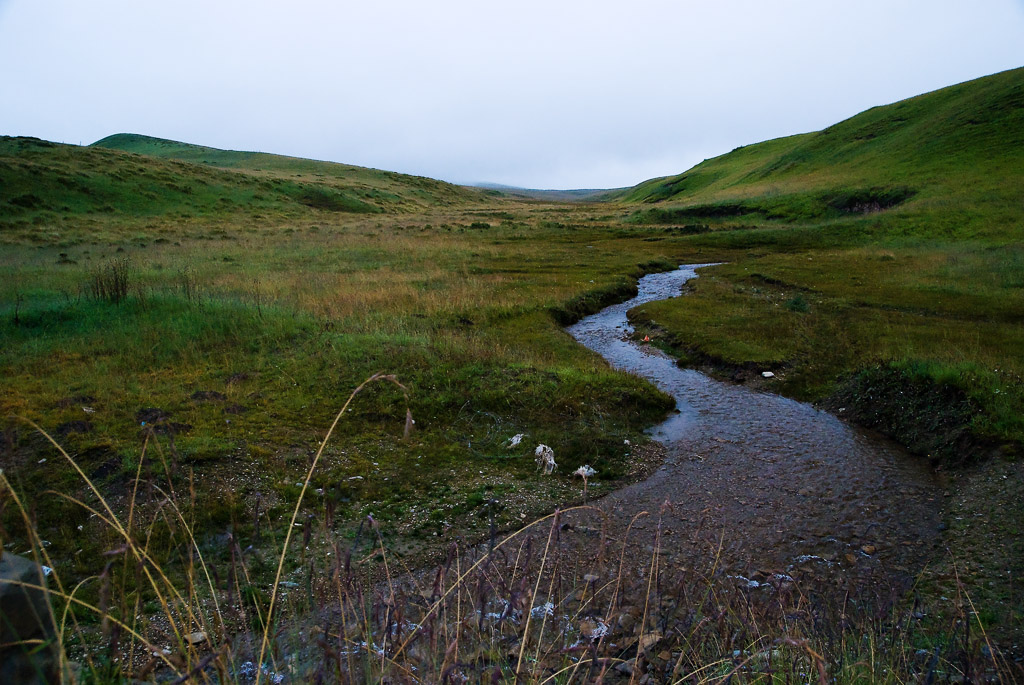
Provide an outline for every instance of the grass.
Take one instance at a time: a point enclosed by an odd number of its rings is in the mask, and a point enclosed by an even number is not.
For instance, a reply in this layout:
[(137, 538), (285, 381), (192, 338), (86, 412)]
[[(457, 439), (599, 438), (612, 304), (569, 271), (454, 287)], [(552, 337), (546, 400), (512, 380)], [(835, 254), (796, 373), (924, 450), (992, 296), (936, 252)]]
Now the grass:
[(637, 213), (636, 220), (673, 223), (682, 218), (736, 216), (754, 222), (814, 223), (892, 210), (867, 226), (875, 240), (909, 236), (945, 239), (1020, 239), (1019, 210), (1014, 198), (1024, 164), (1021, 125), (1024, 120), (1024, 85), (1020, 68), (872, 109), (823, 130), (746, 146), (707, 161), (682, 174), (640, 183), (625, 198), (628, 202), (657, 205), (651, 211)]
[[(171, 636), (181, 663), (160, 666), (183, 675), (201, 665), (237, 675), (268, 634), (271, 672), (302, 642), (327, 678), (400, 676), (413, 666), (440, 679), (454, 673), (555, 680), (612, 671), (622, 660), (646, 670), (667, 651), (676, 678), (811, 679), (822, 663), (830, 677), (878, 680), (1006, 668), (984, 656), (975, 623), (1010, 645), (1019, 633), (1020, 518), (1018, 452), (1024, 430), (1021, 249), (1020, 69), (866, 112), (824, 131), (740, 148), (671, 179), (654, 179), (605, 203), (567, 204), (499, 195), (376, 170), (120, 135), (84, 149), (15, 137), (0, 143), (0, 370), (5, 378), (0, 445), (8, 488), (23, 503), (0, 511), (6, 550), (44, 550), (62, 575), (69, 616), (86, 627), (61, 631), (101, 680), (117, 678), (120, 643), (87, 606), (115, 600), (124, 627), (143, 616)], [(657, 557), (629, 552), (626, 570), (603, 575), (599, 605), (612, 607), (624, 595), (661, 617), (614, 642), (580, 640), (582, 620), (610, 619), (585, 599), (597, 589), (562, 540), (529, 527), (506, 542), (545, 569), (492, 558), (454, 584), (481, 555), (465, 545), (581, 500), (571, 469), (589, 463), (602, 474), (588, 494), (595, 497), (644, 472), (628, 448), (670, 407), (667, 398), (637, 378), (611, 370), (562, 331), (561, 325), (631, 293), (635, 276), (685, 262), (726, 262), (704, 271), (687, 297), (646, 305), (632, 313), (644, 333), (710, 371), (810, 400), (883, 430), (941, 463), (950, 480), (945, 541), (969, 569), (939, 559), (917, 587), (922, 603), (942, 595), (962, 598), (922, 623), (899, 592), (844, 624), (836, 602), (802, 581), (762, 602), (715, 577), (714, 550), (688, 570), (660, 568)], [(437, 596), (380, 594), (380, 581), (404, 563), (418, 568), (454, 543)], [(364, 389), (322, 452), (316, 437), (353, 386), (378, 372), (397, 373), (408, 393), (375, 384)], [(519, 599), (519, 618), (469, 628), (467, 608), (479, 601), (483, 586), (490, 601)], [(431, 629), (398, 651), (389, 617), (398, 612)], [(183, 644), (186, 626), (228, 640), (234, 658)], [(550, 444), (563, 467), (552, 479), (538, 475), (532, 449)], [(684, 589), (675, 604), (647, 599), (663, 579)], [(122, 523), (103, 522), (69, 497), (100, 508), (99, 494)], [(542, 594), (564, 613), (528, 619)], [(66, 458), (18, 416), (32, 420), (64, 446)], [(265, 618), (272, 596), (280, 622), (267, 634)], [(334, 611), (312, 639), (317, 607)], [(529, 438), (513, 451), (505, 443), (518, 432)], [(294, 527), (304, 544), (280, 545)], [(406, 406), (417, 421), (406, 438)], [(167, 579), (135, 576), (160, 568)], [(272, 577), (282, 558), (282, 584)]]
[[(477, 546), (452, 545), (437, 569), (412, 572), (389, 547), (374, 516), (367, 517), (352, 540), (339, 537), (337, 515), (331, 504), (302, 507), (335, 428), (348, 420), (350, 404), (377, 381), (401, 386), (393, 376), (373, 376), (354, 390), (341, 408), (313, 458), (281, 539), (266, 510), (254, 512), (272, 538), (261, 538), (261, 526), (237, 527), (214, 543), (202, 542), (196, 527), (196, 495), (173, 469), (156, 436), (148, 445), (155, 471), (139, 464), (131, 483), (131, 502), (121, 511), (55, 441), (52, 445), (90, 492), (72, 503), (102, 519), (111, 551), (93, 559), (92, 573), (71, 587), (34, 527), (30, 510), (2, 471), (0, 481), (38, 561), (54, 567), (50, 584), (27, 583), (50, 595), (58, 672), (89, 683), (123, 682), (124, 678), (213, 682), (340, 682), (393, 680), (527, 682), (660, 679), (669, 682), (833, 682), (905, 682), (909, 678), (1013, 679), (1022, 674), (991, 647), (982, 619), (961, 584), (951, 618), (938, 622), (926, 618), (933, 608), (904, 588), (845, 584), (838, 579), (775, 572), (756, 581), (722, 574), (713, 537), (706, 538), (707, 555), (678, 565), (660, 556), (662, 529), (659, 512), (639, 512), (618, 543), (606, 535), (593, 506), (568, 507)], [(600, 538), (586, 540), (585, 525), (598, 526)], [(645, 517), (656, 525), (634, 526)], [(649, 548), (647, 559), (633, 550)]]
[(1024, 397), (1015, 381), (1021, 374), (1020, 312), (1024, 309), (1020, 210), (1012, 189), (1024, 181), (1021, 137), (1024, 121), (1024, 70), (1016, 69), (869, 110), (821, 131), (750, 145), (704, 162), (682, 175), (640, 183), (625, 199), (639, 208), (628, 219), (645, 226), (668, 226), (663, 231), (701, 248), (745, 250), (695, 284), (693, 297), (646, 305), (636, 316), (661, 327), (671, 345), (695, 359), (729, 368), (785, 370), (774, 387), (801, 399), (824, 400), (852, 376), (877, 365), (908, 364), (936, 385), (954, 385), (977, 409), (971, 428), (981, 441), (1019, 445), (1024, 437)]
[[(647, 270), (668, 268), (664, 244), (640, 242), (559, 206), (514, 206), (489, 228), (470, 228), (482, 210), (476, 207), (373, 219), (321, 210), (313, 224), (283, 220), (252, 227), (242, 218), (221, 218), (232, 230), (213, 235), (208, 225), (179, 224), (173, 217), (143, 218), (127, 229), (113, 216), (95, 238), (67, 244), (9, 244), (0, 258), (12, 275), (0, 291), (0, 365), (9, 384), (0, 405), (3, 416), (28, 416), (53, 433), (120, 499), (140, 461), (147, 410), (159, 410), (158, 430), (170, 433), (178, 467), (195, 470), (200, 530), (210, 530), (239, 519), (258, 497), (271, 512), (294, 496), (314, 446), (309, 436), (328, 420), (337, 392), (380, 370), (401, 370), (412, 395), (416, 429), (408, 442), (384, 418), (394, 410), (395, 397), (372, 389), (340, 430), (346, 448), (330, 454), (317, 485), (335, 499), (339, 517), (373, 512), (414, 554), (456, 534), (479, 534), (491, 525), (481, 495), (501, 494), (510, 504), (493, 513), (500, 526), (546, 509), (576, 489), (566, 472), (552, 480), (539, 478), (531, 454), (537, 442), (550, 444), (562, 460), (590, 463), (607, 477), (599, 490), (631, 476), (625, 441), (643, 442), (642, 430), (670, 408), (667, 398), (638, 379), (611, 370), (562, 331), (558, 323), (628, 292), (630, 279)], [(14, 419), (3, 424), (9, 476), (32, 497), (48, 487), (76, 491), (76, 479), (58, 462), (38, 463), (39, 438)], [(88, 556), (100, 542), (79, 543), (73, 526), (90, 524), (59, 501), (47, 502), (36, 522), (58, 557)], [(116, 266), (121, 299), (94, 296), (95, 280)], [(528, 433), (532, 443), (512, 452), (503, 445), (515, 433)], [(561, 227), (544, 227), (555, 214)]]
[(928, 374), (936, 380), (956, 384), (984, 409), (975, 420), (978, 431), (996, 441), (1022, 441), (1024, 426), (1013, 418), (1024, 403), (1015, 380), (1023, 371), (1017, 361), (1024, 353), (1019, 317), (1024, 301), (1021, 290), (1013, 285), (1013, 263), (1020, 258), (1020, 247), (997, 249), (985, 244), (910, 248), (834, 250), (810, 250), (789, 255), (772, 255), (704, 270), (690, 297), (644, 305), (633, 315), (639, 320), (656, 321), (674, 345), (699, 359), (704, 355), (728, 367), (753, 365), (784, 372), (776, 386), (801, 399), (821, 400), (833, 392), (838, 382), (873, 364), (916, 359), (930, 364)]

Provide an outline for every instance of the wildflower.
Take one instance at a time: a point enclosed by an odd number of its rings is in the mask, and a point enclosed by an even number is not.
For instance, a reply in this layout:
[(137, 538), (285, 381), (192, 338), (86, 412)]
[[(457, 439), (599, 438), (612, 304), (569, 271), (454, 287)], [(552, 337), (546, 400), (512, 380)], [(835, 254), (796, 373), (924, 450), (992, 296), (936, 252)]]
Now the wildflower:
[(535, 618), (540, 618), (546, 616), (554, 616), (554, 604), (549, 601), (542, 605), (535, 606), (531, 611), (532, 616)]
[(587, 498), (587, 486), (589, 477), (596, 475), (597, 471), (588, 465), (583, 465), (573, 472), (573, 475), (582, 477), (584, 482), (584, 498)]
[(538, 466), (542, 468), (545, 475), (550, 475), (557, 466), (554, 457), (554, 453), (552, 448), (543, 444), (539, 444), (535, 450), (536, 461)]
[(593, 476), (597, 473), (595, 469), (588, 465), (583, 465), (573, 472), (573, 475), (579, 476), (585, 479)]

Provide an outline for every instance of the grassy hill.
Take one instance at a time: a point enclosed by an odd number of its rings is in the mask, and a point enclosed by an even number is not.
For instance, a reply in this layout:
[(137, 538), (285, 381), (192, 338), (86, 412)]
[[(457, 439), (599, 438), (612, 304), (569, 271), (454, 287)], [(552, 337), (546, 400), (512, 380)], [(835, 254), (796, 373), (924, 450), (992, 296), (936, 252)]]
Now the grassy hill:
[(93, 143), (90, 147), (112, 149), (144, 155), (245, 172), (256, 176), (287, 177), (303, 183), (321, 184), (381, 206), (419, 207), (479, 200), (482, 194), (473, 190), (433, 179), (332, 162), (322, 161), (258, 152), (231, 151), (135, 134), (115, 134)]
[(483, 183), (476, 186), (499, 196), (505, 196), (518, 199), (554, 202), (601, 202), (617, 199), (627, 192), (630, 188), (608, 189), (569, 189), (565, 190), (549, 189), (533, 189), (489, 183)]
[(1020, 239), (1024, 234), (1020, 218), (1019, 189), (1024, 181), (1024, 69), (1015, 69), (872, 109), (820, 131), (772, 140), (740, 148), (708, 160), (679, 175), (649, 180), (633, 188), (625, 197), (625, 202), (656, 205), (659, 209), (641, 212), (637, 219), (658, 223), (678, 223), (711, 218), (763, 222), (813, 223), (887, 214), (884, 230), (886, 236), (975, 237)]
[(1024, 220), (1024, 69), (1015, 69), (869, 110), (823, 130), (746, 146), (699, 164), (685, 173), (640, 183), (623, 198), (627, 221), (637, 226), (660, 227), (665, 239), (724, 256), (724, 264), (704, 270), (687, 297), (644, 305), (631, 313), (640, 330), (687, 361), (721, 377), (818, 403), (840, 416), (883, 432), (956, 475), (950, 487), (943, 545), (952, 552), (931, 569), (923, 586), (948, 597), (956, 564), (978, 606), (996, 607), (986, 628), (1018, 644), (1023, 616), (1011, 578), (1024, 572), (1019, 456), (1024, 450)]
[[(696, 284), (695, 297), (648, 305), (641, 314), (665, 327), (676, 343), (692, 356), (733, 367), (781, 369), (780, 388), (801, 398), (819, 400), (832, 395), (841, 379), (878, 364), (902, 364), (903, 372), (954, 384), (974, 402), (968, 422), (980, 433), (996, 441), (1024, 439), (1024, 422), (1015, 418), (1024, 398), (1012, 391), (1024, 353), (1024, 243), (1024, 210), (1018, 190), (1024, 186), (1024, 69), (1015, 69), (869, 110), (821, 131), (750, 145), (706, 161), (683, 174), (638, 184), (625, 198), (626, 206), (649, 205), (630, 214), (633, 223), (669, 226), (663, 230), (696, 246), (747, 250), (745, 256), (720, 267)], [(947, 456), (963, 457), (964, 445), (953, 440), (946, 446)], [(942, 451), (934, 445), (920, 449), (931, 454)]]
[(400, 213), (479, 203), (485, 199), (482, 192), (429, 179), (338, 164), (256, 153), (230, 152), (128, 134), (108, 137), (95, 146), (84, 147), (59, 144), (31, 138), (0, 137), (0, 224), (4, 241), (58, 242), (112, 228), (150, 224), (154, 221), (195, 222), (221, 222), (244, 216), (255, 220), (313, 218), (320, 215), (344, 215)]

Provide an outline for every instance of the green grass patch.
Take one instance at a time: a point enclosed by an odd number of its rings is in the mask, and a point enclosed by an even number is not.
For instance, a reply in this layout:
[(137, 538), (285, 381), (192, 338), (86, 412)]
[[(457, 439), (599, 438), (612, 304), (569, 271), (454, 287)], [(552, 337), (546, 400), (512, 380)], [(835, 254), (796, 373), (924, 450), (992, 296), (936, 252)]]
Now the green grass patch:
[(688, 297), (643, 305), (633, 316), (664, 329), (669, 342), (696, 361), (710, 361), (724, 368), (785, 369), (773, 387), (802, 399), (821, 400), (835, 392), (840, 382), (878, 364), (908, 364), (933, 385), (954, 384), (975, 408), (965, 426), (981, 441), (1020, 443), (1024, 437), (1024, 424), (1016, 418), (1024, 407), (1024, 397), (1015, 381), (1024, 370), (1016, 360), (1024, 358), (1024, 337), (1019, 326), (1024, 297), (1014, 275), (1021, 250), (977, 245), (891, 249), (865, 248), (769, 255), (705, 270)]

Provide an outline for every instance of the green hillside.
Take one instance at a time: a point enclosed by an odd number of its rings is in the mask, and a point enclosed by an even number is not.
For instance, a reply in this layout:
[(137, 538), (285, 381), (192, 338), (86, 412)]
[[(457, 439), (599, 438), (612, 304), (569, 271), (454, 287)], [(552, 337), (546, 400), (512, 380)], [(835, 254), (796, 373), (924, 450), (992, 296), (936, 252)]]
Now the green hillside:
[[(1014, 69), (867, 111), (824, 130), (746, 146), (707, 161), (678, 176), (649, 180), (630, 191), (625, 206), (654, 205), (631, 213), (633, 223), (664, 226), (666, 235), (703, 249), (742, 250), (696, 283), (691, 297), (653, 303), (638, 310), (637, 317), (657, 325), (682, 353), (729, 370), (773, 369), (776, 389), (810, 401), (834, 398), (842, 383), (879, 365), (895, 365), (897, 374), (953, 386), (974, 404), (965, 416), (975, 437), (984, 443), (1024, 442), (1023, 393), (1013, 388), (1024, 354), (1021, 313), (1024, 309), (1024, 208), (1019, 195), (1024, 183), (1024, 69)], [(937, 431), (903, 428), (905, 444), (920, 440), (920, 451), (953, 459), (967, 458), (966, 444), (950, 437), (944, 446), (923, 446)]]
[(820, 131), (749, 145), (701, 163), (683, 174), (648, 181), (633, 188), (623, 199), (626, 219), (637, 229), (661, 229), (664, 243), (679, 241), (724, 263), (703, 270), (685, 297), (646, 304), (630, 312), (639, 332), (691, 365), (728, 380), (814, 402), (841, 417), (885, 433), (953, 475), (944, 511), (943, 558), (937, 560), (918, 586), (925, 595), (954, 596), (948, 578), (964, 579), (975, 606), (986, 607), (985, 630), (1004, 644), (1023, 644), (1019, 593), (1010, 579), (1024, 573), (1020, 455), (1024, 453), (1024, 230), (1024, 69), (1015, 69), (872, 109)]
[(643, 212), (636, 218), (653, 223), (675, 223), (707, 218), (809, 223), (887, 214), (885, 230), (888, 234), (957, 237), (1021, 237), (1019, 189), (1024, 181), (1024, 69), (1015, 69), (871, 109), (821, 131), (749, 145), (704, 162), (679, 175), (645, 181), (625, 196), (627, 203), (656, 204), (660, 209)]
[(94, 143), (89, 147), (97, 147), (245, 172), (260, 176), (284, 176), (306, 182), (315, 182), (368, 200), (379, 206), (425, 206), (478, 200), (481, 193), (463, 187), (428, 178), (338, 163), (306, 159), (266, 153), (224, 150), (135, 134), (114, 134)]
[(140, 136), (120, 135), (102, 140), (103, 145), (85, 147), (59, 144), (32, 138), (0, 137), (0, 234), (5, 241), (52, 242), (115, 227), (176, 223), (217, 223), (239, 218), (292, 220), (327, 215), (405, 213), (481, 202), (482, 192), (428, 179), (337, 164), (264, 154), (227, 152)]

